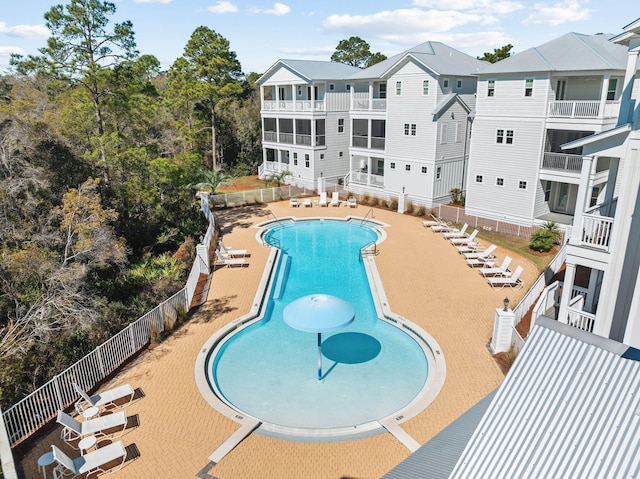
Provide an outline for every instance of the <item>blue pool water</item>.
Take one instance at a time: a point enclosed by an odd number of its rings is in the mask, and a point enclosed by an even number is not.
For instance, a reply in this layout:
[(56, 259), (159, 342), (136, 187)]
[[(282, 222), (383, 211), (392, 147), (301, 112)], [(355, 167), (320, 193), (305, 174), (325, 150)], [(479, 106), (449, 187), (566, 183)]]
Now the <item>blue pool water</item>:
[[(266, 233), (265, 240), (278, 243), (284, 253), (276, 271), (265, 317), (231, 337), (221, 348), (212, 364), (217, 389), (233, 407), (266, 423), (293, 428), (323, 429), (353, 427), (389, 416), (400, 410), (412, 401), (424, 386), (427, 379), (427, 359), (416, 341), (399, 329), (377, 318), (365, 270), (360, 257), (360, 248), (377, 239), (377, 233), (365, 223), (326, 220), (322, 221), (301, 221), (275, 227)], [(351, 303), (356, 311), (355, 321), (342, 330), (322, 335), (323, 369), (324, 382), (317, 383), (317, 334), (298, 331), (286, 325), (282, 317), (283, 308), (294, 299), (313, 293), (324, 293), (339, 297)]]

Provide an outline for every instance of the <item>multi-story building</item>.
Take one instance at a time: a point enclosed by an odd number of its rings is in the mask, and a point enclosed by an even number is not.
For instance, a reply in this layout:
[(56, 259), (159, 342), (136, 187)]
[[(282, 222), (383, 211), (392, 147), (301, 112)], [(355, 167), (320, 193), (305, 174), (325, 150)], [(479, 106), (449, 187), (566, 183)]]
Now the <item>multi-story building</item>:
[(318, 178), (337, 182), (342, 181), (350, 192), (389, 198), (405, 193), (414, 203), (429, 206), (435, 201), (449, 200), (451, 188), (463, 188), (468, 152), (470, 114), (475, 107), (476, 73), (486, 64), (439, 42), (426, 42), (364, 70), (335, 63), (282, 60), (275, 63), (258, 81), (261, 91), (263, 130), (263, 163), (259, 170), (260, 176), (287, 170), (292, 174), (286, 181), (311, 188)]
[(475, 108), (476, 74), (486, 64), (440, 42), (426, 42), (352, 75), (350, 118), (352, 136), (349, 151), (349, 171), (344, 183), (350, 191), (388, 198), (404, 193), (415, 204), (430, 206), (435, 201), (449, 201), (451, 188), (463, 189), (468, 152), (470, 112)]
[[(619, 82), (620, 97), (619, 116), (613, 127), (593, 135), (561, 145), (566, 150), (582, 150), (582, 168), (576, 200), (576, 213), (573, 230), (567, 246), (566, 269), (563, 289), (572, 293), (562, 295), (558, 320), (608, 338), (623, 342), (640, 349), (640, 89), (638, 74), (640, 47), (640, 19), (624, 27), (625, 32), (611, 39), (612, 43), (624, 49), (627, 57), (625, 75)], [(602, 171), (609, 170), (609, 178), (604, 189), (597, 197), (593, 192), (593, 180)], [(577, 296), (573, 293), (577, 275), (588, 276), (588, 289)]]
[[(467, 214), (526, 225), (548, 221), (571, 225), (575, 211), (582, 164), (582, 146), (577, 145), (570, 149), (561, 149), (563, 144), (607, 130), (616, 125), (627, 61), (626, 47), (609, 41), (610, 35), (585, 35), (570, 33), (540, 46), (521, 52), (487, 67), (479, 74), (476, 112), (473, 123), (466, 195)], [(601, 202), (612, 172), (605, 157), (594, 166), (590, 180), (589, 200), (593, 204)]]
[(279, 60), (256, 81), (260, 85), (263, 140), (263, 162), (259, 169), (260, 177), (287, 171), (291, 174), (285, 181), (314, 189), (315, 179), (323, 177), (341, 177), (347, 172), (350, 131), (348, 117), (351, 82), (346, 79), (360, 69), (339, 63), (295, 60)]

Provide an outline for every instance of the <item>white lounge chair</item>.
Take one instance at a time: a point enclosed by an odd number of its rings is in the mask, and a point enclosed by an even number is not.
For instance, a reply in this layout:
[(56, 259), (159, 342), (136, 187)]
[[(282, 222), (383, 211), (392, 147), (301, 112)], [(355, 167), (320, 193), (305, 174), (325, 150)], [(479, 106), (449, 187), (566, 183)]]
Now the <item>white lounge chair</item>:
[[(125, 429), (127, 424), (127, 418), (125, 412), (121, 411), (111, 414), (109, 414), (80, 422), (63, 411), (58, 411), (57, 422), (63, 426), (61, 433), (61, 437), (67, 444), (76, 449), (79, 448), (71, 443), (88, 435), (101, 436), (121, 436)], [(105, 431), (113, 430), (113, 432), (105, 432)]]
[[(100, 409), (112, 407), (122, 407), (130, 404), (134, 397), (135, 393), (134, 389), (128, 384), (116, 387), (93, 396), (89, 396), (78, 384), (73, 383), (74, 388), (80, 397), (75, 404), (76, 411), (81, 415), (87, 408), (96, 407)], [(128, 401), (122, 401), (128, 397)]]
[(437, 226), (442, 224), (446, 224), (447, 223), (443, 220), (431, 214), (431, 220), (426, 220), (422, 221), (423, 226), (428, 227)]
[(464, 244), (460, 246), (456, 246), (456, 250), (461, 254), (474, 252), (477, 251), (480, 246), (479, 245), (478, 241), (471, 241), (470, 243)]
[(442, 233), (443, 237), (448, 239), (455, 238), (460, 238), (467, 237), (466, 230), (468, 228), (468, 224), (465, 223), (462, 227), (461, 229), (455, 229), (448, 231)]
[(290, 196), (290, 203), (289, 203), (291, 207), (299, 207), (300, 205), (300, 204), (297, 197), (292, 196), (291, 198)]
[(337, 207), (340, 205), (339, 192), (335, 191), (331, 193), (333, 194), (332, 195), (330, 205), (333, 206)]
[(469, 253), (463, 253), (465, 259), (470, 259), (485, 258), (493, 256), (493, 253), (496, 249), (497, 248), (495, 244), (491, 244), (489, 247), (482, 251)]
[(303, 201), (303, 206), (308, 207), (312, 207), (312, 203), (310, 199), (308, 198), (304, 198)]
[(56, 446), (52, 444), (52, 451), (53, 457), (57, 464), (54, 469), (54, 478), (70, 477), (74, 478), (81, 475), (87, 475), (99, 472), (101, 473), (114, 472), (122, 468), (125, 462), (126, 456), (126, 451), (123, 442), (119, 441), (97, 449), (93, 451), (74, 459), (72, 459)]
[(321, 192), (320, 194), (320, 198), (318, 203), (320, 207), (326, 207), (328, 206), (327, 197), (327, 193), (325, 192)]
[(520, 276), (523, 271), (523, 266), (518, 266), (510, 277), (490, 277), (486, 279), (493, 289), (499, 288), (503, 288), (507, 286), (514, 288), (522, 288), (524, 283), (520, 280)]
[(353, 196), (349, 196), (347, 200), (347, 206), (350, 207), (356, 208), (357, 206), (357, 202), (355, 197)]
[(501, 265), (497, 267), (483, 267), (478, 270), (484, 277), (493, 276), (509, 277), (512, 273), (508, 268), (513, 258), (506, 256), (503, 261)]
[(475, 238), (479, 232), (476, 228), (470, 235), (466, 237), (462, 237), (450, 238), (449, 240), (452, 244), (456, 246), (468, 244), (475, 241)]
[(440, 232), (440, 233), (457, 231), (457, 228), (456, 228), (450, 224), (445, 222), (443, 222), (440, 224), (429, 227), (434, 232)]
[(466, 263), (473, 268), (478, 266), (490, 268), (491, 267), (495, 267), (495, 257), (492, 252), (496, 249), (495, 245), (491, 245), (491, 246), (481, 253), (474, 257), (466, 259)]
[(216, 257), (215, 265), (221, 265), (229, 267), (234, 266), (241, 266), (246, 263), (245, 258), (236, 258), (226, 257), (218, 250), (215, 251)]
[(218, 240), (218, 246), (219, 244), (221, 254), (226, 257), (239, 257), (239, 256), (243, 257), (247, 256), (248, 253), (246, 249), (238, 250), (232, 248), (223, 244), (222, 240)]

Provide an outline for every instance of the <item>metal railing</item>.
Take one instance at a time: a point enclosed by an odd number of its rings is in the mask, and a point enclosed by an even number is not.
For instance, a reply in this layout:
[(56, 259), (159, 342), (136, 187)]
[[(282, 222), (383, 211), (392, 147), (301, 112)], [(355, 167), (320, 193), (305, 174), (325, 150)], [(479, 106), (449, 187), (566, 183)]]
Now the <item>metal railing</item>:
[(580, 173), (582, 166), (582, 155), (575, 155), (550, 152), (544, 152), (542, 162), (542, 168), (570, 171)]
[(584, 118), (599, 118), (600, 101), (550, 101), (548, 108), (548, 116), (553, 117)]
[(201, 243), (197, 248), (197, 253), (185, 287), (97, 347), (90, 353), (56, 376), (2, 413), (2, 417), (12, 446), (30, 436), (56, 416), (58, 411), (66, 408), (79, 398), (73, 387), (73, 383), (78, 383), (84, 390), (90, 390), (106, 378), (149, 343), (153, 334), (164, 332), (166, 323), (175, 321), (179, 311), (189, 311), (200, 274), (209, 274), (208, 258), (209, 248), (215, 227), (213, 215), (209, 208), (207, 196), (205, 192), (201, 197), (201, 210), (208, 220), (209, 225)]

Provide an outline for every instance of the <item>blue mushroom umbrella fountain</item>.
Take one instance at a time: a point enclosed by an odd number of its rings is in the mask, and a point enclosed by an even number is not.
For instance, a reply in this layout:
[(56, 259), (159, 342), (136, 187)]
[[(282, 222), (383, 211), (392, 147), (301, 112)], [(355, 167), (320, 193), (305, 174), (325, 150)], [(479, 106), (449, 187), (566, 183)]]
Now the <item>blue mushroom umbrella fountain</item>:
[(332, 332), (341, 329), (355, 320), (355, 310), (351, 304), (337, 297), (325, 294), (311, 294), (297, 299), (288, 304), (283, 311), (283, 318), (286, 324), (295, 329), (306, 332), (317, 332), (318, 358), (318, 382), (322, 382), (322, 368), (321, 333), (326, 332)]

